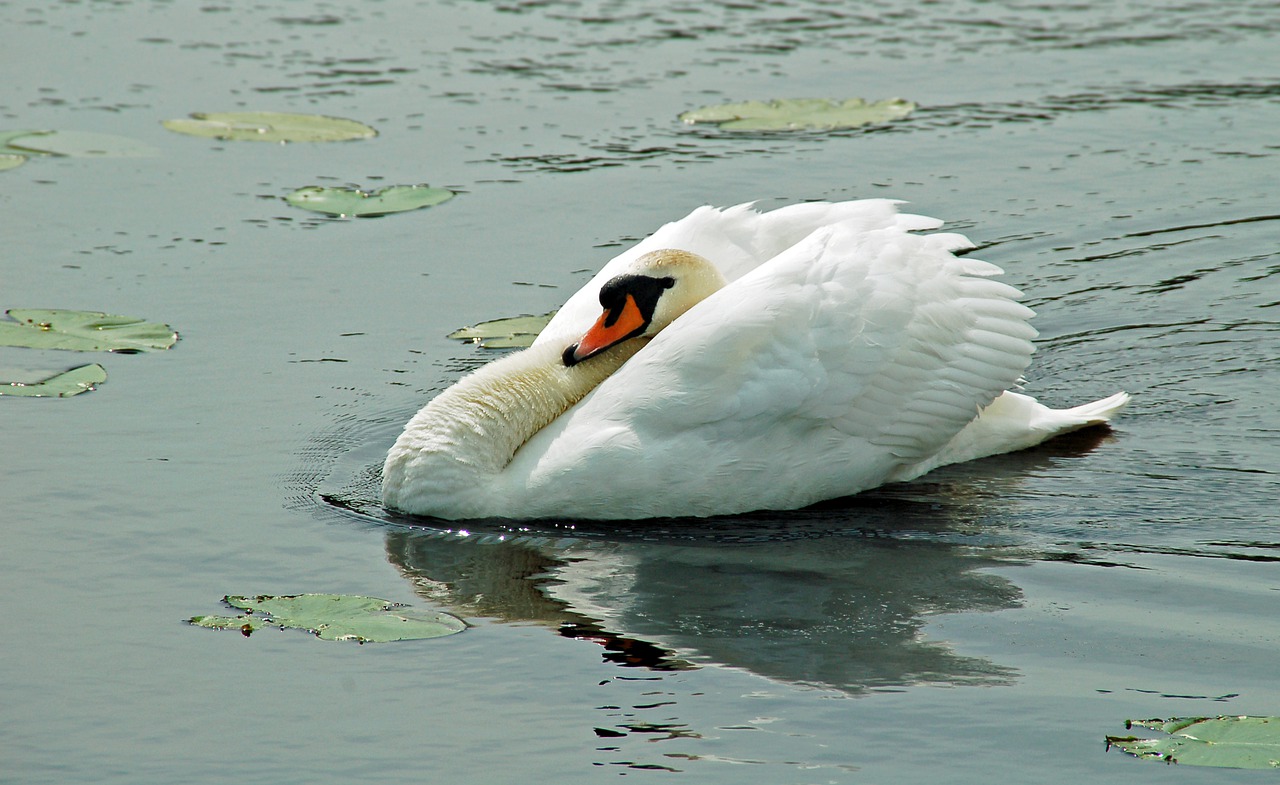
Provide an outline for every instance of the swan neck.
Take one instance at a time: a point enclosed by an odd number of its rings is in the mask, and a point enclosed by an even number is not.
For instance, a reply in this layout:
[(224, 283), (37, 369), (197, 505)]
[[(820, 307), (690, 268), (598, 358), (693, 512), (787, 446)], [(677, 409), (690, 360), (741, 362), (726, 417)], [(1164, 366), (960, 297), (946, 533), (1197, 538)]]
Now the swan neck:
[(502, 472), (522, 445), (593, 390), (648, 341), (633, 339), (568, 368), (561, 359), (563, 348), (553, 343), (538, 345), (485, 365), (442, 393), (421, 410), (401, 437), (397, 446), (423, 457), (430, 456), (449, 462), (464, 475), (472, 475), (466, 481), (479, 482)]

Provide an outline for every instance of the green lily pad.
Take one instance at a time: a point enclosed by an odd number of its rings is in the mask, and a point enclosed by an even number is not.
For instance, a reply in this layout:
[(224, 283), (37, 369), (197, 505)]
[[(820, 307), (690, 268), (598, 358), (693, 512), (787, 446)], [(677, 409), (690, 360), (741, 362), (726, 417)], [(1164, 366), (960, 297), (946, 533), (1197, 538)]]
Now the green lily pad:
[(190, 624), (217, 629), (236, 629), (247, 635), (266, 626), (305, 629), (326, 640), (353, 640), (362, 643), (422, 639), (446, 636), (463, 631), (468, 626), (464, 620), (445, 612), (410, 608), (402, 604), (376, 598), (350, 595), (318, 594), (304, 594), (289, 596), (226, 596), (222, 601), (248, 613), (234, 617), (218, 616), (197, 616), (188, 620)]
[(8, 145), (11, 140), (18, 138), (53, 133), (49, 131), (27, 129), (29, 130), (5, 131), (0, 131), (0, 152), (7, 153), (15, 153), (20, 152), (8, 147)]
[(59, 156), (84, 157), (150, 157), (158, 154), (157, 148), (131, 138), (109, 134), (78, 131), (37, 131), (13, 135), (4, 140), (9, 151)]
[(238, 141), (288, 142), (324, 142), (352, 140), (377, 136), (377, 130), (353, 120), (317, 115), (265, 112), (227, 112), (223, 113), (192, 113), (190, 118), (163, 120), (163, 126), (171, 131), (196, 136)]
[(1152, 738), (1106, 736), (1108, 749), (1113, 746), (1140, 758), (1197, 766), (1255, 769), (1280, 769), (1280, 717), (1238, 716), (1157, 719), (1126, 722), (1126, 728), (1139, 727), (1161, 732), (1168, 735)]
[(522, 348), (530, 346), (544, 327), (548, 324), (555, 314), (555, 311), (539, 316), (525, 315), (488, 321), (451, 332), (447, 337), (477, 344), (482, 348)]
[(27, 157), (23, 155), (3, 153), (0, 153), (0, 171), (16, 168), (26, 162)]
[(447, 189), (430, 187), (424, 184), (391, 186), (370, 192), (354, 188), (309, 186), (296, 190), (283, 198), (290, 204), (300, 208), (337, 216), (377, 217), (391, 213), (408, 211), (436, 205), (452, 199), (455, 193)]
[(824, 131), (853, 128), (904, 118), (912, 112), (916, 105), (912, 102), (897, 98), (871, 102), (858, 98), (841, 101), (822, 99), (789, 99), (766, 101), (757, 100), (704, 107), (683, 113), (679, 117), (685, 124), (712, 123), (727, 131)]
[(13, 382), (5, 383), (0, 381), (0, 395), (27, 397), (68, 397), (93, 390), (108, 377), (102, 365), (94, 363), (78, 367), (37, 382), (29, 383)]
[(165, 324), (146, 322), (139, 318), (84, 311), (33, 309), (12, 309), (6, 312), (16, 321), (0, 321), (0, 346), (81, 351), (107, 351), (125, 353), (168, 349), (176, 343), (178, 336), (172, 328)]

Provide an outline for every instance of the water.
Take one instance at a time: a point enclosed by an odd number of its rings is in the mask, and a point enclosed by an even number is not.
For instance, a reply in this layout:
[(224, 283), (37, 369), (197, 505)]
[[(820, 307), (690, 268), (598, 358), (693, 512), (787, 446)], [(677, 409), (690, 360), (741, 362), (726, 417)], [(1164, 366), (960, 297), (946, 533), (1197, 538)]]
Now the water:
[[(1130, 717), (1280, 712), (1276, 400), (1280, 257), (1275, 4), (945, 2), (867, 6), (820, 2), (442, 2), (194, 4), (121, 3), (6, 3), (4, 126), (124, 134), (160, 148), (157, 158), (41, 159), (0, 174), (5, 245), (0, 306), (100, 309), (171, 322), (183, 339), (170, 353), (97, 357), (111, 376), (99, 391), (66, 401), (1, 399), (2, 616), (0, 782), (594, 782), (623, 775), (653, 781), (793, 783), (1194, 780), (1196, 771), (1129, 760), (1101, 743)], [(894, 196), (968, 234), (1038, 311), (1039, 345), (1027, 389), (1059, 406), (1127, 389), (1136, 398), (1115, 429), (932, 474), (919, 482), (793, 514), (664, 525), (413, 527), (378, 510), (370, 474), (402, 423), (424, 400), (484, 356), (441, 336), (475, 320), (553, 309), (615, 251), (697, 205)], [(327, 644), (288, 632), (243, 637), (188, 628), (183, 618), (216, 611), (224, 593), (352, 592), (451, 609), (477, 626), (452, 638), (377, 647)], [(907, 123), (829, 136), (731, 138), (678, 125), (678, 112), (718, 101), (797, 96), (909, 97), (922, 107)], [(313, 112), (360, 119), (380, 129), (378, 139), (351, 144), (278, 146), (208, 142), (164, 132), (161, 119), (239, 108)], [(462, 192), (433, 210), (372, 220), (330, 221), (287, 207), (278, 197), (305, 184), (429, 183)], [(82, 358), (6, 348), (0, 355), (5, 374), (66, 368)], [(1254, 781), (1252, 773), (1219, 771), (1219, 781)]]

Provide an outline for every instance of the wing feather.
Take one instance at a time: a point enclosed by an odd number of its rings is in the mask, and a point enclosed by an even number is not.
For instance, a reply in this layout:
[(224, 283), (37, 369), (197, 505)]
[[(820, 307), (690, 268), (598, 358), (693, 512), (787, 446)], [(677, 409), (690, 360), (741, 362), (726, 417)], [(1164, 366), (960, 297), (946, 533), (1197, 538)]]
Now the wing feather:
[(862, 231), (897, 226), (907, 231), (936, 229), (942, 223), (934, 218), (898, 213), (895, 200), (873, 199), (834, 203), (818, 202), (795, 204), (760, 214), (748, 202), (727, 208), (699, 207), (683, 219), (666, 224), (636, 245), (613, 258), (586, 284), (568, 299), (540, 334), (536, 342), (555, 341), (572, 342), (593, 323), (599, 312), (598, 292), (605, 282), (625, 272), (636, 259), (648, 252), (668, 248), (690, 251), (713, 261), (729, 282), (736, 281), (764, 262), (775, 257), (822, 227), (841, 222)]
[[(642, 508), (657, 486), (695, 498), (693, 514), (800, 505), (874, 486), (943, 447), (1000, 393), (1017, 383), (1032, 356), (1030, 310), (1016, 302), (1018, 291), (989, 277), (1002, 272), (995, 265), (951, 254), (972, 244), (958, 234), (913, 234), (941, 225), (934, 219), (898, 214), (893, 202), (866, 203), (831, 223), (832, 204), (799, 205), (759, 216), (744, 205), (719, 211), (702, 208), (684, 221), (668, 225), (637, 248), (683, 247), (717, 261), (715, 249), (735, 248), (745, 256), (770, 244), (784, 246), (681, 317), (574, 408), (522, 447), (512, 466), (530, 488), (547, 490), (546, 504), (554, 506), (556, 487), (583, 487), (598, 478), (615, 509)], [(567, 324), (594, 319), (595, 305), (582, 316), (561, 310)], [(685, 247), (671, 241), (700, 240), (717, 248)], [(757, 221), (773, 217), (773, 230), (762, 230)], [(588, 482), (561, 483), (566, 474)], [(734, 483), (712, 482), (718, 476), (734, 477)], [(750, 482), (754, 473), (769, 481)]]

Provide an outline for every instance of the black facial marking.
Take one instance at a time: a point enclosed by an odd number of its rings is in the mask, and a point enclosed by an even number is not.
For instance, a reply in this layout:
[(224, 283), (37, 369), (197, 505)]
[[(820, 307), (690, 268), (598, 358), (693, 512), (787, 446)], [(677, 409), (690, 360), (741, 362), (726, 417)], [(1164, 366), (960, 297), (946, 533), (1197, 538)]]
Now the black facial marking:
[[(663, 292), (675, 285), (675, 278), (668, 276), (658, 278), (640, 275), (622, 275), (614, 278), (605, 283), (600, 292), (599, 299), (604, 311), (604, 327), (611, 328), (616, 324), (625, 308), (628, 296), (633, 298), (643, 320), (640, 326), (613, 343), (615, 344), (642, 334), (651, 323), (656, 305)], [(571, 367), (582, 361), (576, 357), (579, 344), (575, 343), (566, 348), (562, 355), (563, 365)]]
[(620, 316), (628, 295), (634, 299), (644, 319), (644, 327), (637, 334), (647, 328), (657, 304), (664, 290), (672, 288), (675, 284), (675, 279), (669, 276), (658, 278), (649, 276), (628, 274), (616, 277), (606, 282), (600, 291), (599, 300), (606, 313), (605, 327), (611, 327)]

